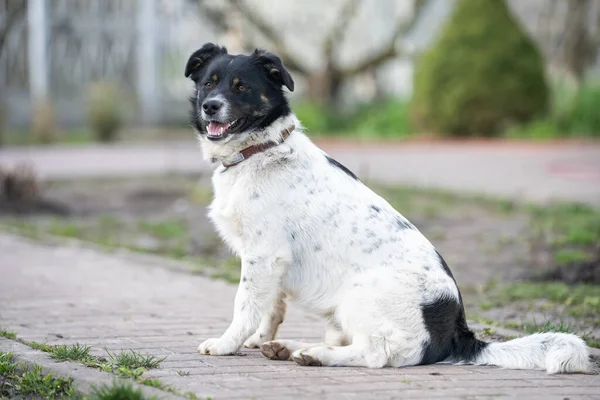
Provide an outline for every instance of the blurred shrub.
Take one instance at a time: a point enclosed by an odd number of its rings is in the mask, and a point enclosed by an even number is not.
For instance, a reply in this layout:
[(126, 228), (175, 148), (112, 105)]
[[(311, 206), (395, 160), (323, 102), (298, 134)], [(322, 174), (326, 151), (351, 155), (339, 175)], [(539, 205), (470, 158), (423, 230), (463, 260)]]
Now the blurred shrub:
[(398, 99), (392, 98), (371, 103), (361, 105), (350, 111), (344, 112), (337, 112), (315, 103), (301, 103), (293, 107), (295, 114), (307, 129), (309, 135), (336, 135), (368, 137), (403, 137), (413, 132), (408, 113), (408, 102)]
[(547, 139), (551, 139), (564, 136), (564, 132), (562, 132), (554, 120), (550, 118), (543, 119), (539, 119), (520, 125), (516, 125), (510, 128), (506, 131), (505, 136), (510, 138), (527, 139), (538, 139), (542, 140)]
[(34, 105), (33, 113), (31, 117), (32, 119), (32, 131), (35, 143), (49, 144), (54, 142), (58, 139), (59, 131), (55, 116), (55, 111), (51, 101), (47, 100), (48, 101), (41, 101)]
[(566, 105), (565, 110), (557, 116), (557, 121), (560, 127), (573, 136), (589, 135), (592, 136), (600, 136), (600, 82), (584, 84), (571, 99), (570, 104)]
[(311, 133), (316, 134), (324, 134), (329, 133), (333, 130), (334, 120), (333, 112), (329, 110), (326, 106), (317, 103), (309, 102), (303, 102), (293, 106), (294, 112), (303, 125), (305, 126), (309, 134)]
[(116, 140), (119, 131), (122, 127), (123, 121), (121, 106), (121, 94), (119, 88), (114, 84), (106, 82), (97, 82), (89, 86), (88, 111), (88, 122), (95, 135), (97, 140), (103, 142), (110, 142)]
[(555, 83), (552, 86), (552, 108), (546, 117), (523, 124), (514, 126), (507, 130), (505, 136), (513, 138), (536, 139), (546, 139), (591, 136), (600, 137), (600, 96), (600, 82), (586, 82), (579, 89)]
[(410, 120), (408, 102), (398, 99), (388, 99), (388, 100), (376, 102), (360, 108), (358, 112), (350, 119), (349, 125), (354, 127), (360, 136), (369, 137), (404, 137), (414, 132)]
[(416, 65), (414, 81), (414, 96), (411, 109), (411, 114), (416, 127), (422, 130), (457, 136), (475, 135), (494, 136), (508, 124), (526, 122), (546, 111), (549, 96), (544, 74), (543, 59), (533, 43), (511, 16), (504, 0), (460, 0), (450, 21), (442, 31), (440, 39), (422, 57)]

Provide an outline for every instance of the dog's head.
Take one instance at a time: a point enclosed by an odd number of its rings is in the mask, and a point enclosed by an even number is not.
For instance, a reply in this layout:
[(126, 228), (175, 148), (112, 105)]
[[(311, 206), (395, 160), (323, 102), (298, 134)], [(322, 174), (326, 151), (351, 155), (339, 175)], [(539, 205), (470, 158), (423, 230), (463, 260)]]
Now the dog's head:
[(289, 105), (282, 89), (285, 85), (290, 91), (294, 91), (294, 82), (278, 56), (258, 49), (252, 55), (228, 55), (226, 48), (208, 43), (190, 56), (185, 69), (185, 76), (191, 78), (195, 84), (195, 95), (190, 99), (192, 104), (191, 121), (201, 136), (213, 141), (223, 140), (230, 135), (238, 135), (262, 129), (278, 118), (290, 113)]

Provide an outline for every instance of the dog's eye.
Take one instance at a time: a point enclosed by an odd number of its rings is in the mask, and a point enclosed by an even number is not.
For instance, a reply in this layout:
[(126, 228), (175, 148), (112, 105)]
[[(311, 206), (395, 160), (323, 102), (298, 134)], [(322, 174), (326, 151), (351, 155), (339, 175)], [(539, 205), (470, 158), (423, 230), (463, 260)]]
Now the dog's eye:
[(212, 88), (212, 84), (213, 86), (212, 82), (208, 81), (210, 82), (207, 82), (204, 84), (205, 88), (209, 89)]
[(239, 91), (246, 91), (247, 89), (247, 87), (243, 85), (239, 85), (238, 88)]

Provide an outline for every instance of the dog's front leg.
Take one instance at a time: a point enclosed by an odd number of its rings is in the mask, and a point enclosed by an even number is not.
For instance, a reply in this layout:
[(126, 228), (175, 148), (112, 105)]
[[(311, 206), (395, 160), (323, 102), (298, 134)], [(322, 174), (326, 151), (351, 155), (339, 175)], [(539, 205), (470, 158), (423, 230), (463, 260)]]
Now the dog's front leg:
[(208, 339), (199, 346), (198, 350), (201, 354), (220, 355), (230, 355), (238, 351), (243, 344), (258, 328), (263, 317), (270, 311), (274, 309), (279, 298), (281, 277), (287, 264), (281, 257), (251, 257), (242, 259), (242, 272), (239, 286), (235, 299), (233, 320), (226, 332), (219, 338)]
[(285, 296), (284, 292), (279, 294), (278, 299), (275, 303), (275, 308), (266, 314), (263, 318), (257, 331), (244, 342), (244, 346), (248, 348), (258, 348), (265, 342), (274, 340), (280, 324), (283, 322), (286, 310)]

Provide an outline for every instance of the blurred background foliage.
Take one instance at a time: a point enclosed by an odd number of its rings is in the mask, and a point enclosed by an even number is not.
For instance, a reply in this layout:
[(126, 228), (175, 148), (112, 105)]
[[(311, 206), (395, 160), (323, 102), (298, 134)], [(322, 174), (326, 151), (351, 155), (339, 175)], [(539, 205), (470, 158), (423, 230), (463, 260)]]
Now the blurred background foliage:
[[(311, 135), (367, 138), (448, 137), (500, 137), (516, 139), (594, 138), (600, 137), (600, 0), (340, 0), (323, 5), (251, 0), (95, 1), (76, 9), (70, 6), (73, 0), (59, 0), (46, 4), (49, 38), (48, 97), (35, 98), (35, 85), (30, 76), (44, 64), (28, 62), (27, 45), (32, 27), (26, 0), (0, 0), (0, 144), (16, 145), (67, 142), (164, 139), (189, 137), (186, 99), (191, 91), (191, 83), (183, 78), (181, 70), (189, 53), (207, 40), (226, 44), (232, 53), (246, 52), (260, 46), (280, 55), (300, 88), (290, 95), (296, 113)], [(76, 20), (89, 21), (102, 18), (103, 24), (84, 24), (89, 37), (78, 35)], [(160, 135), (131, 133), (139, 126), (160, 128)], [(150, 9), (154, 16), (145, 22), (140, 16)], [(138, 30), (148, 29), (154, 36), (139, 36)], [(365, 29), (365, 25), (376, 19), (380, 22)], [(152, 46), (144, 48), (146, 41), (154, 41)]]

